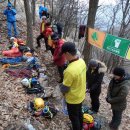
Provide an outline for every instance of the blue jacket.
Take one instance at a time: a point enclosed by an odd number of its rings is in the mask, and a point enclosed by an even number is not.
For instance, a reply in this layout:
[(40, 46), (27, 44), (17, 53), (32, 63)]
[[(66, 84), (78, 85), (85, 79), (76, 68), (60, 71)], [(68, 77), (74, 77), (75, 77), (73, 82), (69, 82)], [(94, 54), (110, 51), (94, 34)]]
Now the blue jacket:
[(39, 16), (41, 19), (42, 15), (43, 10), (44, 11), (48, 12), (48, 8), (47, 7), (39, 6)]
[[(5, 10), (4, 11), (4, 15), (8, 16), (7, 17), (7, 21), (10, 22), (15, 22), (16, 20), (15, 16), (16, 14), (16, 10), (14, 9), (7, 9)], [(9, 2), (7, 6), (8, 7), (12, 7), (12, 6)]]

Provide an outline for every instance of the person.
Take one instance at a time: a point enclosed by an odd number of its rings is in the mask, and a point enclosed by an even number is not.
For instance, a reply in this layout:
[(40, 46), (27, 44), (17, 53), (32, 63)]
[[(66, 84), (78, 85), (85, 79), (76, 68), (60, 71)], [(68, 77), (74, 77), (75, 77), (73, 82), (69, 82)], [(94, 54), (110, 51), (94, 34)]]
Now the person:
[(60, 39), (61, 37), (62, 39), (63, 26), (62, 28), (63, 25), (59, 22), (52, 25), (53, 32), (57, 33)]
[(112, 119), (110, 123), (109, 124), (109, 125), (111, 129), (112, 130), (118, 130), (119, 126), (121, 122), (122, 116), (123, 111), (126, 109), (127, 102), (126, 98), (128, 94), (128, 88), (130, 85), (130, 76), (127, 75), (124, 69), (125, 68), (120, 67), (116, 67), (115, 69), (114, 67), (113, 73), (113, 77), (109, 84), (106, 100), (107, 102), (111, 104), (112, 113), (113, 113)]
[(45, 26), (44, 34), (44, 38), (46, 49), (46, 50), (50, 50), (50, 48), (49, 44), (51, 39), (50, 39), (52, 34), (53, 34), (52, 28), (51, 27), (51, 23), (49, 22), (47, 22)]
[(68, 67), (64, 70), (63, 81), (63, 82), (60, 86), (61, 92), (63, 93), (65, 100), (67, 104), (67, 107), (69, 118), (71, 121), (73, 130), (82, 130), (83, 124), (82, 104), (82, 103), (85, 98), (86, 86), (86, 65), (83, 59), (79, 59), (76, 55), (76, 51), (77, 51), (75, 44), (70, 42), (65, 42), (62, 47), (61, 52), (61, 54), (64, 54), (67, 61), (69, 61)]
[(4, 10), (4, 15), (6, 15), (7, 19), (7, 25), (8, 33), (8, 37), (11, 38), (12, 36), (12, 25), (14, 29), (14, 37), (17, 37), (18, 33), (17, 35), (16, 21), (15, 14), (16, 16), (16, 11), (13, 7), (12, 9), (12, 5), (13, 4), (9, 3), (8, 2), (7, 9)]
[(105, 73), (107, 69), (106, 65), (102, 62), (94, 59), (91, 59), (89, 63), (87, 72), (86, 76), (87, 80), (87, 88), (89, 93), (90, 91), (91, 105), (91, 111), (92, 109), (93, 113), (97, 113), (99, 110), (100, 103), (99, 102), (99, 98), (101, 91), (101, 84), (104, 76), (104, 72)]
[(41, 39), (44, 38), (45, 24), (46, 26), (47, 20), (45, 16), (44, 17), (43, 15), (42, 20), (40, 27), (40, 34), (37, 38), (37, 44), (36, 48), (40, 48), (41, 47), (40, 42)]
[(59, 38), (62, 38), (63, 26), (59, 21), (56, 25), (57, 27)]
[(64, 55), (60, 55), (62, 46), (63, 46), (64, 42), (63, 40), (58, 37), (58, 34), (54, 33), (52, 36), (53, 43), (55, 44), (55, 48), (53, 56), (53, 60), (56, 65), (57, 65), (60, 76), (60, 80), (57, 82), (61, 83), (63, 80), (63, 73), (65, 66), (65, 64), (66, 60)]
[(47, 16), (45, 17), (49, 18), (48, 8), (43, 6), (39, 6), (39, 16), (41, 20), (42, 16)]

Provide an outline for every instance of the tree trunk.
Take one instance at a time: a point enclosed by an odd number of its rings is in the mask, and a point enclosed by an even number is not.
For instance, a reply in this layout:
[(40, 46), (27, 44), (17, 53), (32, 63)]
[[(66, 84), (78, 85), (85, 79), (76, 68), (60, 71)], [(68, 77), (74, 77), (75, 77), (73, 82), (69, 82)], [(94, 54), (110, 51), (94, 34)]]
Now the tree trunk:
[(32, 8), (32, 12), (33, 22), (33, 26), (35, 26), (35, 18), (36, 6), (36, 0), (32, 0), (32, 6), (31, 4)]
[(46, 6), (46, 0), (44, 0), (44, 6)]
[(14, 0), (14, 8), (16, 8), (16, 0)]
[(51, 4), (52, 8), (51, 19), (50, 21), (52, 22), (53, 20), (53, 0), (52, 1), (52, 6)]
[(25, 12), (26, 16), (27, 30), (27, 44), (32, 50), (33, 48), (33, 35), (32, 22), (32, 15), (30, 7), (29, 0), (23, 0), (24, 2)]
[[(96, 13), (98, 8), (98, 4), (99, 0), (89, 0), (89, 10), (88, 15), (87, 28), (89, 27), (94, 28)], [(86, 41), (87, 39), (86, 43), (87, 43), (84, 47), (83, 53), (85, 62), (86, 62), (87, 65), (90, 58), (92, 46), (88, 43), (87, 44), (88, 38), (88, 29), (86, 29)]]

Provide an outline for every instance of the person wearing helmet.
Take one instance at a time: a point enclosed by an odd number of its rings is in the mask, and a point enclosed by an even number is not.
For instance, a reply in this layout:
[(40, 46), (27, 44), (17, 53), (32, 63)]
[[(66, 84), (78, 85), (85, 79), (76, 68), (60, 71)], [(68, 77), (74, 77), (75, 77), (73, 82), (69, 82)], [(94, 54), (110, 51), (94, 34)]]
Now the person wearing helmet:
[(89, 63), (87, 72), (86, 76), (87, 80), (87, 88), (89, 93), (90, 91), (91, 105), (91, 110), (95, 113), (97, 113), (99, 109), (100, 104), (99, 102), (99, 98), (101, 91), (101, 85), (104, 75), (104, 74), (107, 70), (107, 69), (106, 65), (102, 62), (94, 59), (91, 59)]
[(60, 40), (58, 34), (54, 33), (51, 37), (54, 45), (55, 45), (55, 48), (53, 56), (53, 60), (56, 65), (57, 65), (60, 76), (60, 80), (57, 82), (61, 83), (63, 80), (63, 73), (65, 66), (65, 61), (66, 63), (65, 56), (64, 55), (60, 55), (62, 46), (63, 46), (64, 42), (61, 38)]
[(4, 15), (6, 15), (7, 19), (7, 24), (8, 34), (8, 38), (12, 37), (12, 25), (14, 29), (14, 37), (17, 37), (18, 33), (17, 32), (16, 25), (16, 21), (15, 14), (16, 16), (16, 11), (13, 7), (12, 9), (12, 4), (10, 3), (8, 3), (7, 8), (8, 9), (4, 10)]
[(109, 124), (111, 130), (118, 130), (119, 126), (121, 122), (122, 116), (123, 111), (126, 109), (127, 102), (126, 98), (128, 94), (128, 89), (130, 85), (130, 76), (127, 74), (126, 73), (124, 68), (120, 67), (116, 67), (115, 69), (114, 67), (113, 73), (113, 77), (109, 84), (106, 100), (107, 102), (111, 104), (112, 114), (113, 114), (111, 122)]
[(45, 37), (44, 36), (45, 27), (47, 22), (47, 18), (44, 16), (43, 15), (42, 20), (40, 27), (40, 34), (37, 38), (36, 41), (37, 39), (37, 44), (36, 48), (37, 48), (41, 47), (40, 40)]
[(69, 42), (65, 42), (62, 46), (61, 53), (61, 55), (64, 54), (66, 59), (69, 63), (67, 68), (64, 71), (63, 79), (63, 83), (60, 86), (61, 91), (63, 94), (65, 98), (66, 104), (67, 102), (67, 107), (69, 118), (70, 119), (72, 124), (73, 130), (82, 130), (83, 126), (83, 121), (82, 106), (82, 102), (83, 102), (85, 98), (86, 86), (86, 65), (83, 59), (78, 58), (76, 54), (77, 54), (77, 49), (74, 43)]

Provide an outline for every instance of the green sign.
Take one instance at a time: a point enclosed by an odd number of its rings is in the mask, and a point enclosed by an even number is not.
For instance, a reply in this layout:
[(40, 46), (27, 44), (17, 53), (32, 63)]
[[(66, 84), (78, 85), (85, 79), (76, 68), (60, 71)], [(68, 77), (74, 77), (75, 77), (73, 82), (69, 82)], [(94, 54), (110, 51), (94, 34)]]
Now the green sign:
[(130, 45), (130, 41), (119, 37), (113, 36), (109, 34), (108, 33), (104, 42), (103, 49), (104, 49), (112, 53), (120, 56), (125, 58), (129, 47)]

